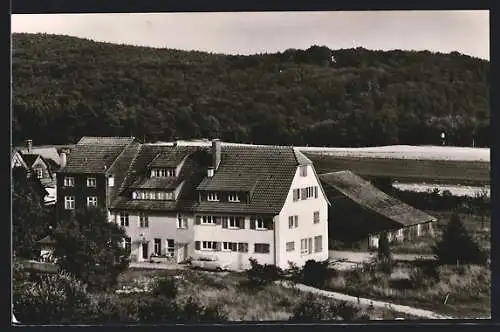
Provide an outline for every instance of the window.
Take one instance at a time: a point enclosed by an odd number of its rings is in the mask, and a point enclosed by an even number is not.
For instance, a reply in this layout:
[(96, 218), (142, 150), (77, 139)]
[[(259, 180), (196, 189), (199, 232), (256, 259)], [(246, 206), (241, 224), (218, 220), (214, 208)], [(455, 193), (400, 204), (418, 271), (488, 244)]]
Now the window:
[(315, 236), (314, 239), (314, 244), (315, 252), (321, 252), (322, 250), (322, 236)]
[(175, 247), (175, 241), (172, 239), (168, 239), (166, 240), (167, 244), (167, 248), (166, 252), (168, 256), (173, 257), (174, 257)]
[(293, 201), (298, 201), (300, 198), (300, 189), (294, 189), (293, 192)]
[(95, 196), (91, 196), (87, 197), (87, 206), (97, 206), (97, 197)]
[(298, 215), (294, 215), (296, 216), (289, 216), (289, 221), (288, 219), (289, 224), (289, 228), (291, 229), (293, 228), (297, 228), (298, 226)]
[(255, 226), (257, 227), (254, 227), (258, 230), (263, 230), (267, 229), (267, 228), (263, 219), (264, 218), (256, 218), (255, 222)]
[(126, 252), (130, 254), (131, 252), (131, 238), (129, 237), (125, 237), (123, 241), (123, 245), (126, 251)]
[(41, 168), (37, 168), (35, 169), (37, 176), (38, 180), (39, 179), (43, 178), (43, 169)]
[(67, 210), (71, 210), (75, 209), (75, 197), (73, 196), (65, 196), (64, 200), (65, 204), (65, 209)]
[[(309, 198), (316, 197), (317, 199), (318, 193), (318, 189), (317, 185), (316, 187), (310, 186), (312, 187), (301, 188), (300, 191), (300, 198), (296, 198), (298, 199), (305, 200)], [(299, 193), (297, 193), (297, 197), (299, 196)], [(294, 201), (295, 199), (295, 193), (294, 195)]]
[(108, 186), (110, 187), (114, 187), (114, 179), (113, 175), (109, 175), (108, 178)]
[(316, 224), (320, 222), (320, 218), (319, 211), (315, 211), (313, 214), (313, 223)]
[(307, 165), (304, 165), (299, 167), (300, 171), (300, 176), (302, 177), (306, 177), (307, 175)]
[(155, 238), (154, 241), (154, 254), (159, 256), (160, 254), (161, 256), (161, 239), (157, 238)]
[(416, 231), (417, 229), (417, 236), (420, 236), (421, 234), (421, 224), (417, 224)]
[(295, 250), (295, 242), (293, 241), (289, 242), (287, 242), (286, 245), (286, 250), (287, 252), (291, 252)]
[(207, 195), (207, 200), (210, 201), (219, 201), (219, 199), (218, 194), (213, 192), (209, 192)]
[(201, 224), (215, 224), (216, 222), (216, 218), (213, 216), (203, 216), (201, 220)]
[(231, 216), (228, 219), (228, 227), (231, 228), (239, 228), (239, 219), (237, 217)]
[(96, 178), (94, 177), (88, 177), (87, 180), (87, 187), (96, 187)]
[(228, 251), (238, 251), (238, 243), (232, 242), (223, 242), (223, 250)]
[(120, 225), (124, 227), (128, 227), (129, 225), (129, 214), (125, 212), (120, 212), (120, 216), (119, 214), (120, 220)]
[(139, 216), (139, 227), (144, 228), (148, 228), (149, 226), (149, 219), (147, 214), (145, 213), (140, 213)]
[(301, 254), (304, 255), (310, 254), (312, 251), (312, 238), (303, 238), (305, 239), (301, 239)]
[(215, 250), (216, 248), (216, 242), (210, 241), (202, 241), (202, 249), (209, 250)]
[(397, 237), (401, 238), (402, 236), (403, 238), (403, 229), (401, 229), (403, 228), (399, 229), (397, 233)]
[(73, 187), (74, 185), (74, 177), (65, 177), (64, 180), (64, 186), (67, 187)]
[(151, 170), (151, 177), (175, 177), (175, 169), (156, 168)]
[(180, 229), (186, 229), (187, 227), (187, 217), (182, 216), (182, 214), (178, 214), (177, 219), (177, 228)]
[(248, 251), (248, 243), (238, 243), (238, 252), (247, 253)]
[(314, 189), (314, 197), (317, 198), (318, 198), (318, 186), (315, 186)]
[(254, 248), (254, 252), (257, 253), (269, 253), (270, 251), (270, 246), (269, 244), (259, 243), (255, 243)]
[(236, 193), (229, 193), (228, 196), (228, 201), (231, 202), (240, 202), (239, 195)]

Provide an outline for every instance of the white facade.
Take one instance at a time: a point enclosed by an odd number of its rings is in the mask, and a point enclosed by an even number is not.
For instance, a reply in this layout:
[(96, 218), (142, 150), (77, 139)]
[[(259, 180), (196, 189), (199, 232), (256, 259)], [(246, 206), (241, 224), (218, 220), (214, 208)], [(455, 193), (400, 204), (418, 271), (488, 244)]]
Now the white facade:
[[(328, 201), (322, 189), (318, 178), (312, 166), (308, 164), (307, 169), (307, 176), (301, 176), (300, 167), (298, 167), (286, 200), (284, 205), (278, 217), (279, 221), (276, 228), (277, 250), (277, 265), (284, 269), (289, 267), (289, 261), (296, 263), (299, 266), (303, 266), (307, 260), (311, 259), (321, 261), (328, 259)], [(305, 200), (300, 200), (294, 201), (293, 190), (308, 187), (317, 187), (318, 194), (318, 198), (313, 197)], [(312, 239), (312, 249), (307, 243), (307, 253), (302, 253), (301, 246), (302, 239)], [(289, 228), (289, 216), (298, 216), (298, 227)], [(316, 236), (321, 236), (321, 251), (316, 252), (315, 239)], [(287, 242), (294, 242), (294, 251), (287, 251)], [(319, 222), (314, 224), (314, 212), (319, 212)]]
[[(215, 259), (225, 267), (236, 270), (248, 268), (250, 264), (249, 259), (254, 257), (261, 264), (274, 264), (284, 269), (289, 267), (289, 261), (301, 266), (309, 259), (321, 261), (328, 259), (328, 203), (313, 166), (298, 166), (285, 202), (279, 214), (273, 217), (273, 229), (251, 229), (251, 218), (257, 216), (231, 214), (209, 213), (184, 214), (186, 229), (179, 229), (178, 213), (173, 212), (147, 213), (147, 228), (141, 220), (139, 212), (128, 212), (128, 225), (124, 226), (130, 241), (131, 257), (133, 261), (148, 261), (155, 250), (155, 239), (161, 239), (161, 255), (171, 254), (172, 258), (168, 262), (181, 262), (190, 257), (195, 258), (205, 257)], [(213, 224), (195, 223), (196, 216), (230, 217), (244, 217), (244, 227), (223, 227), (221, 223)], [(305, 199), (296, 199), (293, 190), (309, 188), (309, 193), (313, 195)], [(119, 225), (123, 224), (119, 212), (114, 212), (114, 221)], [(298, 221), (297, 227), (289, 227), (290, 216)], [(268, 244), (270, 252), (256, 252), (256, 243), (259, 251), (265, 251)], [(290, 250), (290, 242), (294, 243), (294, 249)], [(301, 251), (301, 243), (306, 245)]]

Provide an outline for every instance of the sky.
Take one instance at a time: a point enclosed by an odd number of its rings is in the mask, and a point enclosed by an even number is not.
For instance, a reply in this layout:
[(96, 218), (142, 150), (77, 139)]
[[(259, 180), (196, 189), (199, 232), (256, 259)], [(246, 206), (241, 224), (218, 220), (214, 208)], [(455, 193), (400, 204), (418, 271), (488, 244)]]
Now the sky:
[(414, 50), (426, 50), (445, 53), (454, 51), (488, 60), (490, 51), (489, 22), (489, 11), (485, 10), (478, 11), (423, 11), (293, 12), (198, 13), (68, 14), (46, 14), (12, 15), (11, 32), (47, 33), (67, 35), (114, 43), (189, 50), (196, 50), (228, 54), (240, 54), (271, 53), (291, 48), (305, 49), (313, 45), (327, 46), (331, 49), (362, 47), (374, 50), (389, 50), (393, 49)]

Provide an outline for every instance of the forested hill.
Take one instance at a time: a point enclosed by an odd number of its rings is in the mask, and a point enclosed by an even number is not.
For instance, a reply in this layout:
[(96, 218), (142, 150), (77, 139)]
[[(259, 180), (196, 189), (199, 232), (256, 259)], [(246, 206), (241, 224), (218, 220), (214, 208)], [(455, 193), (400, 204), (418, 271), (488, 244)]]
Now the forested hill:
[(446, 132), (449, 144), (470, 146), (474, 135), (476, 145), (489, 145), (489, 62), (456, 53), (446, 54), (403, 51), (372, 51), (360, 48), (333, 50), (314, 45), (306, 50), (288, 50), (281, 53), (239, 56), (117, 45), (64, 36), (37, 34), (13, 34), (13, 138), (16, 143), (31, 137), (36, 144), (72, 143), (82, 135), (131, 135), (147, 141), (168, 140), (174, 138), (219, 137), (225, 141), (320, 146), (364, 146), (394, 144), (439, 144), (439, 135), (442, 130)]

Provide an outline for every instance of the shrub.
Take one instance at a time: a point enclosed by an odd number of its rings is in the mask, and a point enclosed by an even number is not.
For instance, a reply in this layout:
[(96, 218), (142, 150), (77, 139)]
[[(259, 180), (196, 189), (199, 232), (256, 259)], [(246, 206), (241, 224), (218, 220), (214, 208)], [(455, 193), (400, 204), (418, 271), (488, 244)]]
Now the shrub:
[(121, 295), (113, 294), (103, 294), (105, 295), (98, 296), (93, 300), (89, 308), (89, 313), (86, 321), (90, 323), (133, 323), (139, 321), (139, 309), (138, 305), (140, 300), (141, 295), (133, 294)]
[(199, 300), (194, 297), (188, 297), (185, 303), (180, 306), (180, 310), (178, 310), (178, 315), (177, 320), (183, 322), (213, 322), (226, 321), (228, 316), (226, 311), (220, 305), (214, 304), (216, 305), (205, 306), (201, 305)]
[(319, 299), (312, 294), (308, 294), (305, 298), (300, 301), (293, 310), (293, 316), (289, 319), (293, 321), (310, 322), (325, 320), (353, 320), (358, 318), (359, 309), (343, 301), (339, 303), (333, 302), (328, 302), (323, 299)]
[(387, 234), (388, 233), (384, 232), (380, 234), (378, 245), (378, 256), (380, 260), (390, 260), (391, 258), (391, 253), (390, 246)]
[(14, 312), (17, 319), (23, 323), (63, 323), (83, 321), (90, 299), (87, 293), (86, 286), (68, 273), (61, 272), (56, 274), (49, 274), (41, 275), (40, 280), (35, 282), (25, 281), (15, 281), (21, 283), (14, 290)]
[(250, 258), (249, 260), (251, 265), (250, 269), (246, 269), (248, 280), (251, 286), (261, 287), (281, 278), (282, 274), (283, 274), (280, 268), (274, 265), (267, 264), (263, 265), (259, 264), (256, 259)]
[(432, 248), (440, 264), (485, 264), (487, 256), (472, 239), (465, 228), (458, 215), (459, 214), (454, 213), (451, 219), (444, 231), (441, 240)]
[(136, 301), (138, 302), (138, 315), (139, 321), (144, 322), (166, 322), (177, 321), (179, 320), (180, 310), (179, 308), (173, 300), (165, 297), (139, 296)]
[(388, 275), (390, 275), (392, 272), (394, 265), (393, 261), (389, 259), (384, 259), (376, 263), (376, 270)]
[(305, 264), (303, 270), (303, 283), (307, 285), (318, 287), (323, 287), (328, 279), (330, 275), (329, 268), (328, 269), (329, 261), (323, 261), (319, 262), (314, 260), (308, 260)]
[(162, 296), (171, 299), (177, 298), (176, 297), (178, 293), (177, 285), (174, 279), (170, 278), (172, 277), (165, 276), (158, 279), (156, 281), (152, 292), (154, 296)]
[(286, 276), (287, 274), (288, 279), (294, 283), (299, 283), (302, 281), (303, 275), (303, 270), (299, 267), (298, 267), (296, 263), (289, 261), (288, 264), (289, 264), (289, 268), (285, 271)]

